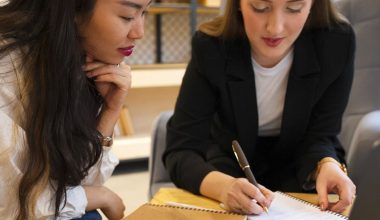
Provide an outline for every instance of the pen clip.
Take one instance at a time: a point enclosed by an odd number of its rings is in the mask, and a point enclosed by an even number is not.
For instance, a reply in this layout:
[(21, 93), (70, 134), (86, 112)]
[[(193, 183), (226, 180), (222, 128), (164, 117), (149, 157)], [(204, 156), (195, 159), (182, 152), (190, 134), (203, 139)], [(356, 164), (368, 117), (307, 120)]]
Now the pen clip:
[(238, 163), (241, 168), (242, 169), (243, 169), (243, 165), (241, 163), (237, 153), (233, 144), (232, 147), (233, 151)]

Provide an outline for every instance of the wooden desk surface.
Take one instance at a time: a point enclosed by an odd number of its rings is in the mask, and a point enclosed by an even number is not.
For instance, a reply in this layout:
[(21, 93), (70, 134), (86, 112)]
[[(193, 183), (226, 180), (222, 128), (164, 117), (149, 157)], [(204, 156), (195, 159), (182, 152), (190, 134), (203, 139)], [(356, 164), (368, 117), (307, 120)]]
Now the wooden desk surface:
[[(207, 208), (219, 210), (224, 210), (219, 206), (219, 202), (202, 196), (198, 196), (190, 193), (184, 190), (176, 188), (162, 188), (156, 193), (154, 197), (150, 202), (154, 204), (165, 204), (166, 201), (178, 202), (202, 207)], [(296, 193), (288, 193), (290, 195), (313, 204), (318, 204), (318, 199), (316, 194)], [(332, 202), (339, 200), (336, 195), (329, 195), (329, 200)], [(351, 209), (350, 206), (347, 210), (341, 214), (348, 216)]]
[[(219, 205), (219, 202), (202, 196), (198, 196), (186, 191), (182, 189), (174, 188), (162, 188), (155, 194), (153, 198), (150, 202), (156, 204), (165, 204), (166, 201), (178, 202), (212, 209), (223, 210)], [(318, 199), (317, 194), (303, 193), (287, 193), (290, 195), (300, 199), (311, 203), (317, 205), (318, 203)], [(329, 195), (329, 201), (334, 202), (338, 200), (338, 195)], [(348, 216), (352, 207), (348, 207), (342, 214)]]

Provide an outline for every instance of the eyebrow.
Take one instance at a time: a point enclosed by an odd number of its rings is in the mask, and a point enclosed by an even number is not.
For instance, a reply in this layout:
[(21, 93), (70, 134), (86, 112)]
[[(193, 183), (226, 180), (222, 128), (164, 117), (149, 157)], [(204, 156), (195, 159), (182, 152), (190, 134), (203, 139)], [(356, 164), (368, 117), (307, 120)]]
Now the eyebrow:
[[(125, 6), (131, 7), (139, 10), (143, 8), (144, 7), (140, 4), (126, 0), (121, 0), (120, 3), (121, 4)], [(152, 2), (152, 0), (150, 0), (147, 5), (150, 5)]]

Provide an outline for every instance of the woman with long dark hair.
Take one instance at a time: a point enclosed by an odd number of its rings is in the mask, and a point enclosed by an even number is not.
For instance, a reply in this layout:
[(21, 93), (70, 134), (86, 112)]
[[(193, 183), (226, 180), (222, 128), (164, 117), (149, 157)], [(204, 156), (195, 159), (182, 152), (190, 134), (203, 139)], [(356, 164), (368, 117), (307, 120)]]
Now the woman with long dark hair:
[(131, 83), (131, 74), (130, 67), (122, 63), (123, 58), (132, 54), (135, 41), (144, 36), (143, 26), (145, 13), (150, 0), (64, 0), (10, 0), (0, 7), (0, 192), (0, 215), (2, 219), (67, 219), (80, 218), (88, 211), (99, 209), (110, 219), (119, 219), (123, 217), (124, 206), (122, 200), (113, 192), (102, 185), (111, 174), (118, 161), (111, 151), (113, 129)]

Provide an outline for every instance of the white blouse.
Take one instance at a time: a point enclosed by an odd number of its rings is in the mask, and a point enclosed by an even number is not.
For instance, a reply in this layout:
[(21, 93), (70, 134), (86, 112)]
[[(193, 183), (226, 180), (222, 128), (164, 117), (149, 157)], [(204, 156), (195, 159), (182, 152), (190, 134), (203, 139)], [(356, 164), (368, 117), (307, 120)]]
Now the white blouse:
[(285, 57), (277, 64), (274, 67), (266, 68), (257, 63), (252, 56), (252, 61), (255, 77), (256, 93), (258, 109), (259, 129), (259, 136), (272, 136), (279, 135), (281, 129), (282, 117), (289, 74), (293, 59), (293, 49), (291, 49)]
[[(23, 156), (27, 150), (25, 146), (25, 133), (20, 115), (22, 116), (24, 111), (21, 102), (21, 86), (20, 80), (22, 79), (20, 73), (16, 68), (19, 57), (16, 51), (0, 59), (0, 213), (1, 219), (14, 219), (18, 204), (17, 189), (23, 173)], [(67, 188), (67, 201), (60, 213), (59, 220), (63, 220), (75, 218), (80, 218), (84, 213), (88, 202), (83, 186), (89, 185), (96, 186), (102, 185), (111, 175), (115, 167), (119, 162), (115, 155), (111, 152), (109, 147), (103, 147), (103, 154), (100, 160), (89, 170), (88, 175), (79, 186)], [(36, 219), (54, 219), (54, 192), (49, 186), (41, 194), (37, 202), (35, 211)]]

